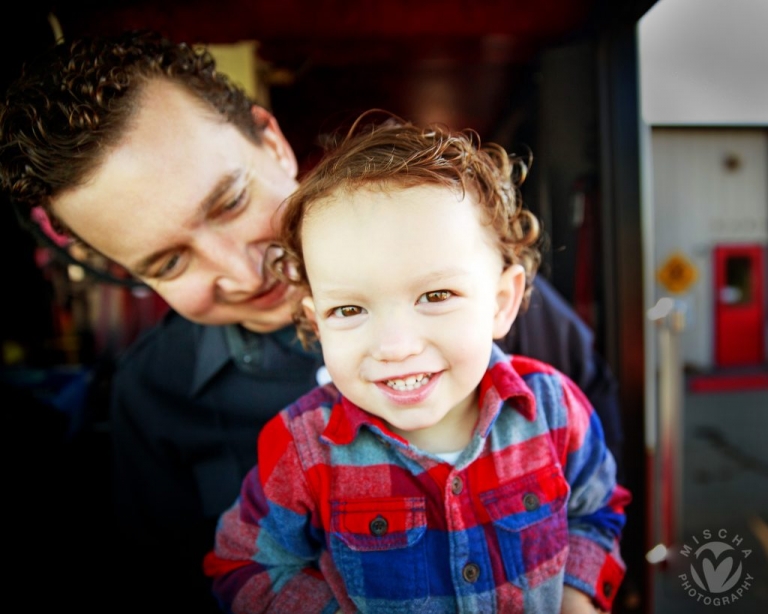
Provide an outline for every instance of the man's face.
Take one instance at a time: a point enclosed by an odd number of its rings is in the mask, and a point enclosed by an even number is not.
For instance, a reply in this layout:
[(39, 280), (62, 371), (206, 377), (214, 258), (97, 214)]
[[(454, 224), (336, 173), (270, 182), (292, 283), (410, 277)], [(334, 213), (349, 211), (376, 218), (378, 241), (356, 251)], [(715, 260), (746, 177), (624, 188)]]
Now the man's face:
[(150, 83), (140, 99), (141, 107), (121, 142), (107, 153), (105, 161), (85, 184), (59, 195), (52, 204), (53, 211), (76, 235), (104, 255), (127, 268), (156, 291), (181, 315), (204, 324), (240, 323), (252, 330), (267, 333), (291, 322), (293, 290), (275, 281), (265, 270), (266, 247), (278, 230), (280, 204), (296, 189), (296, 159), (272, 117), (265, 132), (263, 145), (257, 146), (233, 126), (219, 120), (209, 110), (177, 86), (160, 80)]
[(326, 365), (333, 380), (342, 393), (358, 406), (386, 421), (396, 431), (423, 449), (434, 449), (435, 441), (461, 441), (460, 433), (470, 436), (476, 415), (476, 389), (489, 363), (492, 340), (507, 334), (524, 289), (524, 270), (516, 265), (503, 270), (502, 258), (489, 228), (480, 224), (477, 205), (469, 194), (462, 198), (446, 187), (422, 186), (403, 189), (396, 187), (373, 190), (340, 191), (312, 206), (302, 225), (304, 260), (313, 298), (303, 300), (310, 319), (315, 319)]

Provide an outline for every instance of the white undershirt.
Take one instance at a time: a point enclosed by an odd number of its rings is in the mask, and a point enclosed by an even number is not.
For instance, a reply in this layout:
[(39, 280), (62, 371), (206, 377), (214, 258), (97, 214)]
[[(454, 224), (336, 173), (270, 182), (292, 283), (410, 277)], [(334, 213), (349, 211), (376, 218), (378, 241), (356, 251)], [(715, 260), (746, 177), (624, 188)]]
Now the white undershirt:
[(435, 456), (448, 463), (454, 465), (456, 461), (464, 450), (460, 450), (458, 451), (438, 453), (435, 453)]

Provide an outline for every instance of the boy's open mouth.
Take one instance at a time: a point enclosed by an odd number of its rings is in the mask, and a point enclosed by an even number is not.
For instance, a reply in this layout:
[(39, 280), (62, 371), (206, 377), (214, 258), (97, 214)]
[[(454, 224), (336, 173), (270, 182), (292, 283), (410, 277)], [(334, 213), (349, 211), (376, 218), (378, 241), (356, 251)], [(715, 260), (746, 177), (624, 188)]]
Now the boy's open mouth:
[(409, 376), (403, 379), (398, 379), (386, 380), (385, 382), (387, 386), (395, 390), (402, 391), (408, 391), (417, 389), (426, 384), (432, 376), (431, 372)]

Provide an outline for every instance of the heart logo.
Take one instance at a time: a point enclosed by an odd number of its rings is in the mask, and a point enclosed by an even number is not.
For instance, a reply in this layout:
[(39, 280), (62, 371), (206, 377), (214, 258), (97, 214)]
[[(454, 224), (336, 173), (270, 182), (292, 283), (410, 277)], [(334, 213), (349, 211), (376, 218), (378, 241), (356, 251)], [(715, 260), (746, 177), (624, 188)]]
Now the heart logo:
[(715, 594), (723, 593), (731, 589), (738, 581), (741, 575), (742, 567), (741, 563), (738, 559), (736, 551), (730, 546), (721, 542), (711, 542), (704, 545), (696, 551), (696, 558), (691, 564), (691, 570), (694, 581), (705, 591)]

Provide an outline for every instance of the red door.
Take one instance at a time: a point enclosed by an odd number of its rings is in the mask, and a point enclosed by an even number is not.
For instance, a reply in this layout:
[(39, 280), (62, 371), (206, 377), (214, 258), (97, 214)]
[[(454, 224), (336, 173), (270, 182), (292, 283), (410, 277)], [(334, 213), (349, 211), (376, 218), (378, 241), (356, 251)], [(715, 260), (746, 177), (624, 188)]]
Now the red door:
[(765, 334), (766, 336), (764, 247), (759, 245), (720, 245), (714, 249), (715, 279), (715, 362), (717, 366), (757, 365), (765, 362)]

